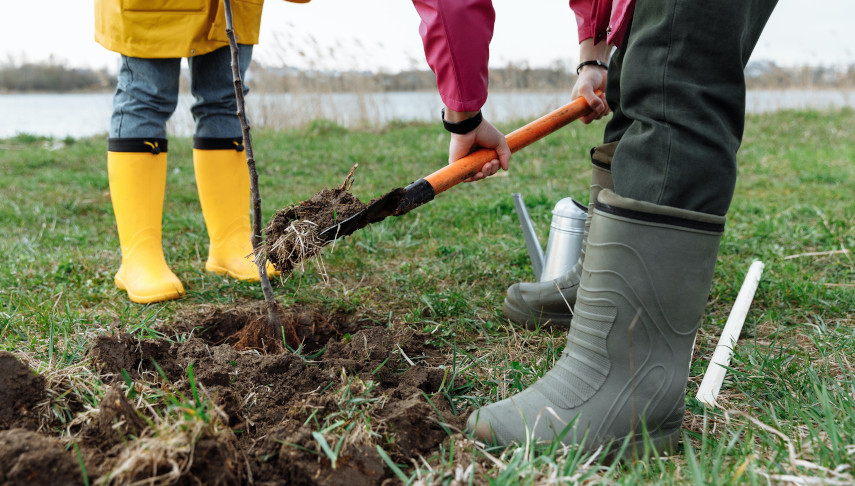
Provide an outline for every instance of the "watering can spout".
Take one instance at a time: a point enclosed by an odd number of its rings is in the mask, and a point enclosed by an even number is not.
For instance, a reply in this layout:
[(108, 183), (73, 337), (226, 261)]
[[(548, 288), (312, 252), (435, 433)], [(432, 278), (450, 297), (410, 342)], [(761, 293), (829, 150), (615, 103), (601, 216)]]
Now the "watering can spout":
[(540, 282), (549, 281), (559, 277), (572, 269), (579, 259), (584, 234), (588, 208), (569, 197), (562, 199), (556, 204), (552, 212), (552, 218), (546, 250), (544, 253), (536, 234), (531, 219), (519, 193), (512, 193), (520, 224), (535, 276), (535, 281)]
[(535, 281), (539, 281), (543, 270), (544, 262), (544, 253), (536, 234), (530, 217), (523, 201), (520, 193), (513, 193), (512, 195), (520, 224), (535, 276)]

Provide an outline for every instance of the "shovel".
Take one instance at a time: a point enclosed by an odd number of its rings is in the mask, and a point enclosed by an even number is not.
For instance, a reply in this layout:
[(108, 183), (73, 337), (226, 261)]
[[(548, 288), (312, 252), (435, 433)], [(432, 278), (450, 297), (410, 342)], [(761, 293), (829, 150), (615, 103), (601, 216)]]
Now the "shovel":
[[(497, 152), (492, 149), (480, 149), (403, 188), (397, 188), (375, 200), (362, 210), (348, 218), (320, 232), (319, 236), (325, 243), (350, 234), (363, 227), (382, 220), (389, 216), (400, 216), (434, 199), (436, 195), (474, 176), (488, 162), (497, 158)], [(505, 137), (512, 154), (590, 112), (590, 108), (584, 99), (581, 97), (568, 104), (514, 131)]]

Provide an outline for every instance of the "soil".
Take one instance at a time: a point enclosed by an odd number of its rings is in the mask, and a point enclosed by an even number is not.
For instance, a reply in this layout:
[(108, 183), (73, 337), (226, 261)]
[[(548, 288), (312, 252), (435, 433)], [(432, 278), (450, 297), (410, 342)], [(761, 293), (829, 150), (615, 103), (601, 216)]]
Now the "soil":
[(36, 429), (39, 424), (38, 418), (34, 412), (35, 406), (45, 398), (44, 379), (36, 374), (28, 367), (22, 363), (10, 353), (5, 351), (0, 351), (0, 430), (4, 430), (19, 427), (29, 429)]
[(7, 485), (31, 485), (35, 484), (52, 485), (76, 485), (82, 482), (82, 473), (72, 451), (67, 451), (64, 445), (58, 440), (41, 435), (35, 432), (23, 429), (0, 430), (0, 484)]
[(330, 227), (338, 221), (346, 219), (364, 209), (368, 206), (344, 188), (323, 189), (310, 198), (295, 205), (287, 207), (275, 213), (265, 229), (265, 240), (259, 253), (266, 256), (276, 269), (283, 273), (289, 273), (301, 262), (316, 256), (326, 244), (319, 236), (320, 232)]
[[(200, 394), (216, 405), (221, 423), (219, 430), (205, 433), (195, 443), (177, 484), (329, 484), (372, 485), (396, 478), (376, 449), (378, 445), (398, 464), (409, 465), (412, 459), (437, 454), (451, 432), (462, 429), (468, 410), (454, 410), (439, 390), (450, 378), (443, 367), (450, 359), (428, 344), (427, 337), (404, 326), (389, 328), (370, 319), (309, 306), (278, 308), (303, 346), (299, 356), (267, 342), (263, 347), (245, 346), (245, 337), (267, 321), (264, 302), (229, 308), (216, 308), (178, 318), (170, 326), (172, 332), (187, 339), (174, 343), (164, 339), (142, 340), (126, 334), (100, 336), (94, 340), (90, 352), (101, 379), (109, 385), (99, 408), (71, 431), (91, 481), (104, 478), (139, 437), (151, 437), (151, 412), (137, 407), (136, 400), (127, 400), (122, 370), (134, 381), (155, 388), (167, 388), (191, 397), (190, 364)], [(50, 435), (58, 436), (64, 427), (54, 423), (39, 433), (17, 429), (0, 433), (0, 484), (20, 482), (26, 470), (22, 446), (35, 443), (40, 454), (49, 455), (56, 471), (44, 476), (27, 476), (29, 484), (56, 484), (68, 475), (70, 483), (83, 482), (74, 454)], [(17, 388), (0, 388), (0, 412), (4, 428), (32, 424), (33, 404), (44, 400), (45, 388), (37, 376), (11, 354), (0, 352), (0, 379), (16, 376), (7, 382)], [(344, 424), (325, 437), (333, 448), (344, 435), (334, 466), (313, 434), (325, 427), (325, 421), (352, 424), (346, 433)], [(31, 474), (47, 474), (43, 469)]]
[(348, 191), (356, 165), (341, 186), (333, 189), (323, 189), (306, 200), (278, 211), (265, 228), (265, 239), (257, 254), (271, 262), (276, 269), (285, 274), (289, 273), (298, 265), (318, 255), (324, 246), (332, 241), (321, 238), (319, 233), (361, 212), (359, 219), (335, 238), (346, 236), (368, 225), (382, 220), (394, 214), (400, 202), (407, 195), (404, 188), (396, 188), (366, 204)]

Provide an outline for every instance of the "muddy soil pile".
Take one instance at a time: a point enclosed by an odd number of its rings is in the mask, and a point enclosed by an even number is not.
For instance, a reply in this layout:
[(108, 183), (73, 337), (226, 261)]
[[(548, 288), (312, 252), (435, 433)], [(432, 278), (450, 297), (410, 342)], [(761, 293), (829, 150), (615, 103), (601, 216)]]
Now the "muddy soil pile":
[[(408, 329), (389, 329), (370, 321), (308, 307), (294, 307), (284, 310), (302, 341), (302, 356), (291, 353), (267, 354), (254, 349), (238, 351), (235, 337), (257, 323), (264, 312), (262, 304), (211, 311), (175, 321), (171, 327), (189, 338), (176, 344), (163, 340), (141, 340), (129, 335), (99, 336), (90, 351), (103, 381), (110, 384), (98, 410), (80, 418), (73, 428), (80, 457), (92, 482), (114, 474), (113, 482), (142, 480), (156, 473), (178, 484), (378, 484), (394, 476), (376, 449), (378, 444), (396, 463), (407, 465), (420, 456), (430, 457), (450, 435), (463, 426), (467, 411), (455, 412), (439, 390), (452, 380), (442, 367), (448, 359), (426, 344), (426, 337)], [(50, 461), (56, 471), (49, 474), (61, 482), (82, 483), (76, 454), (46, 434), (31, 432), (37, 425), (30, 411), (44, 396), (44, 387), (33, 372), (8, 353), (0, 353), (0, 379), (15, 375), (0, 391), (0, 483), (16, 483), (23, 473), (37, 484), (44, 470), (29, 473), (27, 460)], [(139, 393), (154, 389), (168, 389), (184, 397), (201, 396), (185, 414), (209, 418), (176, 425), (153, 421), (151, 411), (140, 409)], [(122, 372), (136, 384), (129, 395)], [(186, 441), (173, 440), (184, 433)]]
[(318, 255), (324, 246), (331, 242), (319, 236), (321, 232), (357, 214), (361, 213), (345, 231), (349, 234), (370, 224), (380, 221), (393, 214), (406, 194), (405, 188), (396, 188), (366, 204), (349, 192), (356, 164), (350, 172), (341, 186), (333, 189), (323, 189), (306, 200), (278, 211), (273, 217), (264, 230), (265, 240), (257, 252), (259, 259), (270, 261), (276, 269), (285, 274), (289, 273), (298, 265)]
[(82, 483), (82, 474), (73, 454), (66, 450), (65, 446), (58, 440), (24, 429), (0, 430), (0, 484), (19, 485), (31, 484), (70, 485)]
[(265, 229), (266, 238), (258, 254), (266, 256), (276, 269), (283, 273), (291, 272), (297, 265), (318, 255), (327, 242), (323, 241), (319, 236), (320, 232), (366, 208), (368, 206), (342, 187), (334, 189), (323, 189), (310, 198), (295, 205), (287, 207), (275, 213)]
[(41, 421), (37, 411), (38, 407), (46, 398), (45, 381), (8, 351), (0, 351), (0, 484), (78, 484), (83, 480), (76, 460), (59, 440), (36, 433)]
[(35, 413), (35, 408), (45, 397), (44, 380), (15, 358), (10, 352), (0, 351), (0, 430), (19, 428), (34, 429), (38, 427), (39, 421)]

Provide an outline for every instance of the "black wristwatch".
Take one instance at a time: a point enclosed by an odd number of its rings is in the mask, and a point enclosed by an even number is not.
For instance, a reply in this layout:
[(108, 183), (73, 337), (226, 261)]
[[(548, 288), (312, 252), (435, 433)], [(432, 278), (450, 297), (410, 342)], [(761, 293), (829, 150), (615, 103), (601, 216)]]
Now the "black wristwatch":
[(473, 116), (465, 120), (458, 122), (450, 122), (446, 121), (444, 116), (445, 112), (445, 108), (441, 110), (443, 124), (446, 130), (455, 134), (466, 134), (477, 128), (484, 119), (480, 110)]

